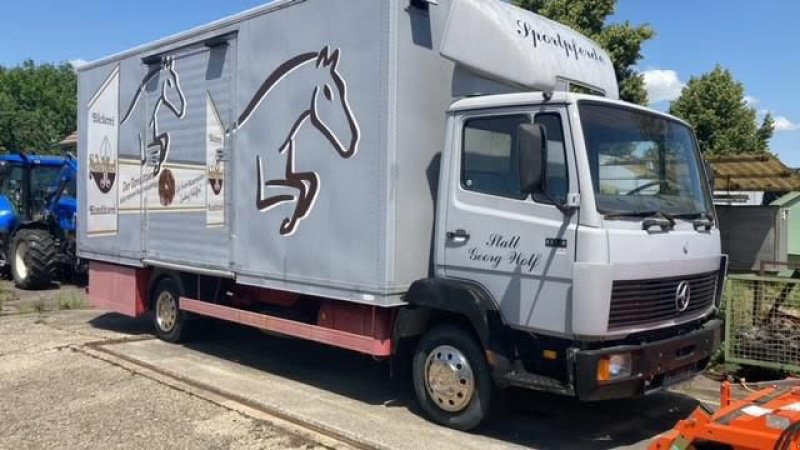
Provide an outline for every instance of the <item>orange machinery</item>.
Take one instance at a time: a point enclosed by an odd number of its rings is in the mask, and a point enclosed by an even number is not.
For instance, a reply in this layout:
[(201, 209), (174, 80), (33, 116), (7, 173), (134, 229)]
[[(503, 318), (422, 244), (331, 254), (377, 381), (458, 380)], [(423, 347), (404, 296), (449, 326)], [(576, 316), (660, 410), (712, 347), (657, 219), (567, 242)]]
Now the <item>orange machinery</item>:
[(755, 392), (744, 400), (733, 400), (730, 382), (723, 382), (721, 389), (721, 405), (719, 410), (715, 413), (701, 405), (689, 418), (678, 422), (674, 429), (659, 438), (650, 445), (650, 450), (695, 450), (712, 449), (755, 450), (773, 450), (800, 449), (800, 380), (784, 380), (775, 382), (759, 383), (760, 387), (769, 386)]

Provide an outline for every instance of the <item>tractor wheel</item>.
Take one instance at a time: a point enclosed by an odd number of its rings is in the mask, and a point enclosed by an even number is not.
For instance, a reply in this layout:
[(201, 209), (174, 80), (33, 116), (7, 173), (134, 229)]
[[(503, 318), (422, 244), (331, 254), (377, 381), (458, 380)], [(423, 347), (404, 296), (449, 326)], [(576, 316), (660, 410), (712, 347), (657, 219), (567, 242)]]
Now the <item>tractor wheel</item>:
[(55, 279), (57, 264), (56, 260), (57, 248), (55, 241), (46, 230), (34, 229), (25, 229), (16, 233), (10, 245), (10, 263), (12, 276), (17, 287), (24, 289), (36, 289), (46, 287)]

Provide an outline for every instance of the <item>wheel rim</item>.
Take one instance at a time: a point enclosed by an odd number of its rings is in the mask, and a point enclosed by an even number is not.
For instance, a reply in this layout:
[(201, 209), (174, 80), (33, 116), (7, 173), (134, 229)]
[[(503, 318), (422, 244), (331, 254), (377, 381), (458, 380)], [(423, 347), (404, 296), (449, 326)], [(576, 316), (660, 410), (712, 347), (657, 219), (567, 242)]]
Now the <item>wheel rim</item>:
[(174, 296), (170, 292), (164, 291), (159, 294), (156, 303), (156, 321), (160, 329), (165, 332), (169, 332), (173, 330), (177, 321), (178, 312), (177, 303)]
[(470, 365), (465, 355), (455, 347), (444, 345), (436, 348), (427, 356), (425, 367), (425, 382), (428, 393), (438, 407), (446, 412), (459, 412), (465, 409), (471, 401), (475, 391), (474, 375)]
[(27, 253), (28, 249), (27, 244), (21, 242), (16, 246), (15, 257), (15, 265), (14, 263), (15, 270), (19, 278), (23, 280), (28, 277), (28, 269), (25, 260)]

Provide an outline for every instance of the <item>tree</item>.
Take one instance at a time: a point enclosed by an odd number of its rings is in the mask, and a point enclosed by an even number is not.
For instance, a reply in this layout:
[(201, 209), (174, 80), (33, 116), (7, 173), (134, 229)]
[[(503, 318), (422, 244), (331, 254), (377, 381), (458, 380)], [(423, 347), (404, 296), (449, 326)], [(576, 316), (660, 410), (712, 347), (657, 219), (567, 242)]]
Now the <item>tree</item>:
[(670, 113), (685, 120), (693, 126), (696, 132), (701, 151), (715, 155), (725, 154), (762, 153), (769, 151), (769, 140), (773, 137), (775, 123), (771, 114), (767, 114), (759, 127), (757, 120), (757, 112), (745, 101), (745, 90), (743, 85), (735, 79), (730, 71), (718, 65), (711, 71), (698, 77), (692, 77), (678, 99), (670, 105)]
[(648, 103), (647, 94), (642, 76), (633, 68), (642, 57), (641, 48), (644, 43), (655, 35), (654, 30), (647, 25), (634, 26), (629, 21), (619, 24), (606, 24), (608, 17), (614, 13), (617, 0), (514, 0), (515, 4), (568, 26), (596, 41), (608, 52), (613, 64), (620, 87), (620, 98), (627, 101), (644, 105)]
[(768, 112), (765, 116), (760, 127), (756, 131), (758, 150), (759, 153), (769, 152), (769, 142), (773, 137), (775, 129), (775, 121), (771, 113)]
[(67, 63), (57, 66), (49, 64), (36, 65), (33, 61), (26, 61), (17, 67), (8, 69), (0, 67), (0, 147), (9, 152), (32, 151), (39, 153), (57, 153), (56, 143), (76, 129), (76, 96), (77, 82), (73, 67)]

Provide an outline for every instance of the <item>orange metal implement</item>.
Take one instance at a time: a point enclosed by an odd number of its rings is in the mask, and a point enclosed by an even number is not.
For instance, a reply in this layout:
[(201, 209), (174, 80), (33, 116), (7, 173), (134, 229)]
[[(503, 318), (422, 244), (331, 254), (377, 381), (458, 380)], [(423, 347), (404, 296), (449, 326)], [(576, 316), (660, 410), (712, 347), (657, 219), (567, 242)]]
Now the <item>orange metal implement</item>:
[(743, 400), (732, 400), (730, 382), (723, 382), (721, 389), (721, 407), (715, 414), (700, 407), (687, 419), (679, 421), (674, 429), (658, 438), (649, 446), (650, 450), (671, 450), (702, 449), (704, 444), (725, 445), (735, 450), (798, 449), (800, 444), (800, 385), (797, 380), (787, 380), (758, 391)]

